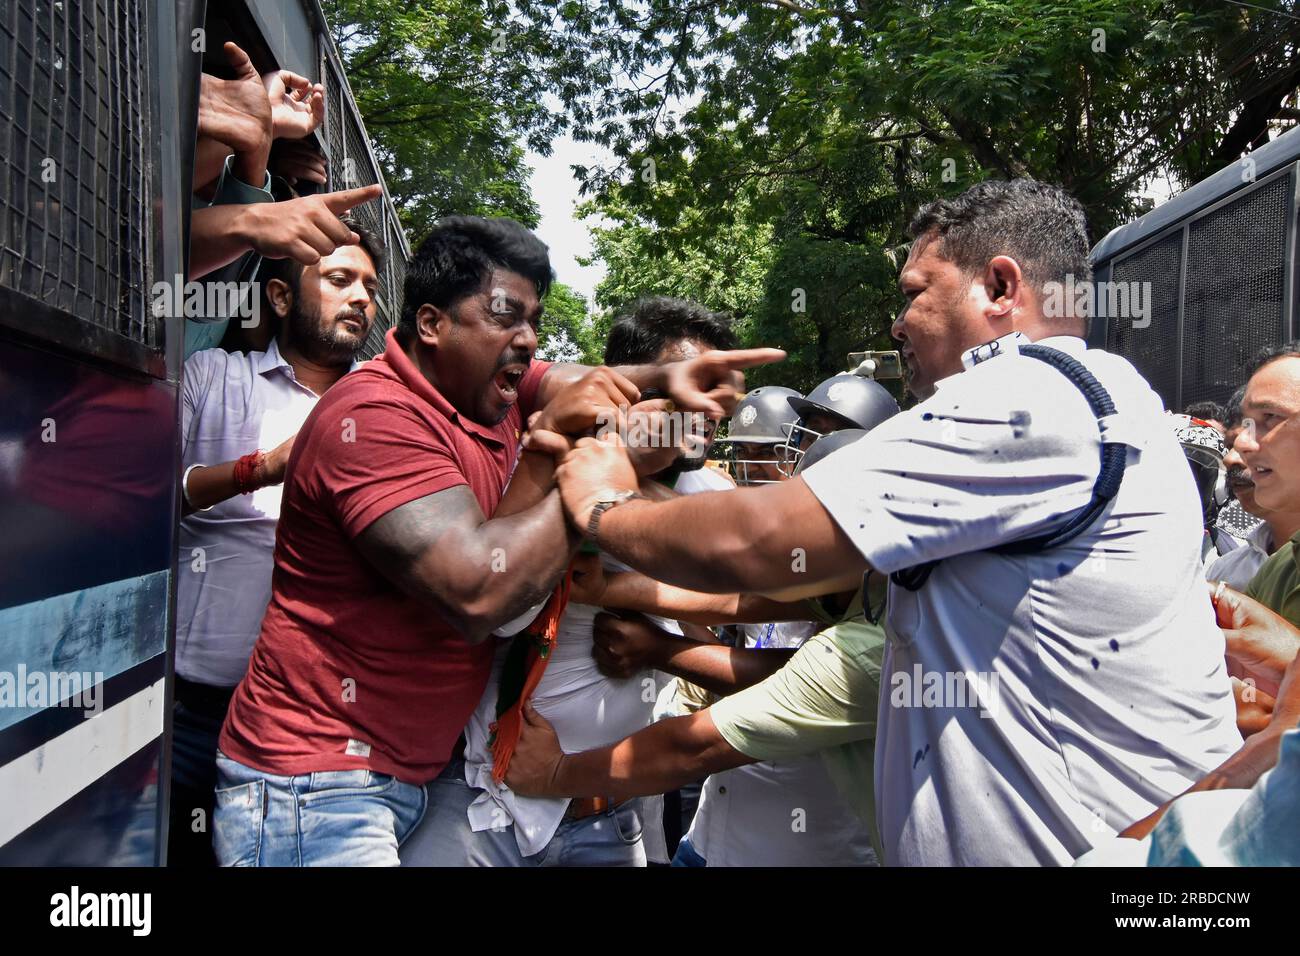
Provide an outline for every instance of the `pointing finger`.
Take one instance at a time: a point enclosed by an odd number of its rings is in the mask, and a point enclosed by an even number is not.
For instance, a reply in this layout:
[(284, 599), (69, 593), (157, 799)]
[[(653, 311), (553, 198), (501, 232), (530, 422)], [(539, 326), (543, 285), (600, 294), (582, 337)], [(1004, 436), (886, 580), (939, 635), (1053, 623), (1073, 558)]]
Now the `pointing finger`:
[(321, 198), (328, 209), (337, 215), (341, 214), (360, 204), (376, 199), (383, 193), (379, 184), (372, 185), (325, 194)]

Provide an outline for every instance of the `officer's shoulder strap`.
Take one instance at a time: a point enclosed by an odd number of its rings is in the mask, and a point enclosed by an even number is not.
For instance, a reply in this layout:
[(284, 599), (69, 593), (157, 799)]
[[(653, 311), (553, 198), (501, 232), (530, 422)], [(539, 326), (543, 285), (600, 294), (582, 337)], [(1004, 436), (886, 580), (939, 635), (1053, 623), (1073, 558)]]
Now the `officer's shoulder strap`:
[[(1014, 554), (1033, 553), (1062, 545), (1081, 533), (1094, 522), (1118, 492), (1126, 468), (1127, 444), (1119, 440), (1108, 440), (1105, 423), (1116, 415), (1117, 410), (1108, 392), (1082, 362), (1062, 351), (1038, 343), (1018, 347), (1018, 354), (1041, 361), (1060, 372), (1081, 392), (1095, 416), (1102, 439), (1100, 468), (1091, 500), (1060, 528), (1049, 532), (1001, 544), (989, 549), (997, 553)], [(934, 561), (898, 571), (891, 575), (891, 581), (913, 592), (923, 586), (938, 562)]]

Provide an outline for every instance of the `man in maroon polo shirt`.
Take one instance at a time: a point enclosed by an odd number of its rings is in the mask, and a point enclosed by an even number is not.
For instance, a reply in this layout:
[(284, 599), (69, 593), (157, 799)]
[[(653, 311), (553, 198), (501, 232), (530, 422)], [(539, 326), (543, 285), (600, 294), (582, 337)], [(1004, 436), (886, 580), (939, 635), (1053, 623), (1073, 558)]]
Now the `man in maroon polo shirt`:
[(547, 454), (519, 451), (521, 431), (536, 409), (537, 427), (575, 435), (593, 426), (602, 410), (636, 402), (640, 388), (660, 387), (685, 409), (724, 414), (744, 385), (738, 369), (781, 357), (777, 350), (713, 353), (673, 365), (604, 369), (532, 361), (543, 300), (552, 277), (546, 245), (513, 220), (451, 217), (438, 224), (408, 267), (401, 323), (388, 334), (386, 353), (348, 376), (322, 398), (297, 435), (285, 479), (271, 599), (246, 675), (234, 694), (219, 742), (214, 845), (222, 865), (398, 865), (398, 847), (426, 809), (423, 785), (441, 772), (484, 688), (493, 656), (488, 634), (546, 599), (572, 558), (579, 537), (567, 529)]

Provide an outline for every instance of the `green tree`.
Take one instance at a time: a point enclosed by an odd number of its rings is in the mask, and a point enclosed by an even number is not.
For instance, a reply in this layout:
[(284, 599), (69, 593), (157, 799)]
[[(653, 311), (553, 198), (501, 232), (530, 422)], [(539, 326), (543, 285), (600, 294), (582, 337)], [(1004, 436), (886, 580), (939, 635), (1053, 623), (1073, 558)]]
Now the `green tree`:
[(560, 282), (554, 282), (549, 289), (539, 330), (538, 358), (553, 361), (578, 362), (593, 365), (602, 364), (604, 335), (590, 314), (585, 296)]
[[(691, 291), (708, 303), (735, 308), (750, 339), (788, 345), (793, 355), (781, 373), (797, 384), (842, 368), (844, 349), (883, 343), (889, 320), (901, 303), (893, 287), (906, 221), (919, 204), (991, 176), (1031, 175), (1061, 183), (1085, 204), (1095, 238), (1141, 211), (1140, 187), (1158, 171), (1185, 185), (1234, 159), (1283, 120), (1300, 76), (1300, 23), (1264, 8), (1292, 12), (1295, 3), (1231, 5), (1205, 0), (1139, 0), (880, 2), (793, 0), (703, 3), (520, 0), (521, 15), (561, 30), (567, 41), (554, 68), (571, 79), (556, 86), (579, 136), (607, 146), (615, 161), (578, 170), (597, 210), (614, 224), (596, 228), (597, 250), (611, 275), (596, 293), (602, 306), (631, 287)], [(790, 310), (795, 289), (804, 289), (806, 313)], [(750, 239), (762, 234), (769, 246), (750, 258)]]
[(524, 144), (546, 156), (554, 135), (565, 123), (564, 115), (545, 106), (548, 77), (535, 67), (539, 57), (546, 57), (551, 35), (511, 17), (508, 3), (468, 0), (323, 0), (322, 6), (344, 60), (347, 76), (411, 243), (418, 244), (436, 219), (451, 213), (509, 216), (534, 227), (540, 216), (527, 184), (531, 172), (524, 161)]

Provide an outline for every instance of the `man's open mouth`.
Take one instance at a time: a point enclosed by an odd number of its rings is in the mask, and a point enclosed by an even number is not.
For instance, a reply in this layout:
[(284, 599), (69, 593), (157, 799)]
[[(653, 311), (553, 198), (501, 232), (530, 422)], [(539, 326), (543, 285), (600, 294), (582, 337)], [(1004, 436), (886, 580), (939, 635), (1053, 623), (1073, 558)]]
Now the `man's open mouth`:
[(519, 385), (527, 370), (526, 366), (516, 364), (507, 366), (500, 370), (497, 374), (494, 381), (505, 400), (512, 401), (517, 399)]

